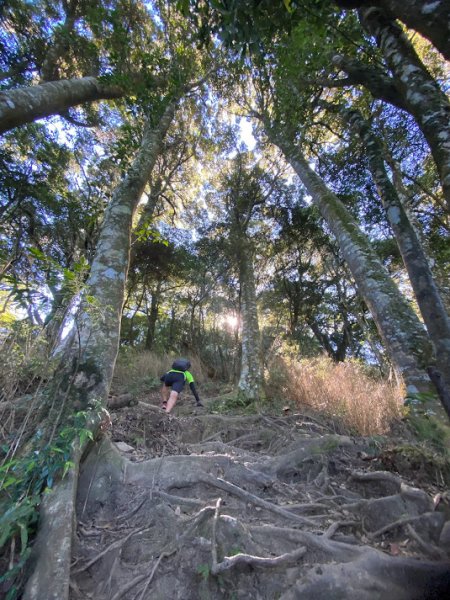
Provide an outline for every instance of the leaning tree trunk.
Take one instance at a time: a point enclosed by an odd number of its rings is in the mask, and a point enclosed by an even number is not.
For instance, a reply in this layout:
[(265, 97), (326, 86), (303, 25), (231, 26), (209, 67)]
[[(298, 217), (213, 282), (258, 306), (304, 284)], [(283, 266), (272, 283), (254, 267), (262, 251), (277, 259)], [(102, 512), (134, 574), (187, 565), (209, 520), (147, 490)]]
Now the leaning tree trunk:
[(370, 3), (363, 0), (336, 0), (337, 4), (345, 8), (361, 8), (366, 4), (383, 9), (393, 19), (398, 19), (404, 23), (407, 27), (415, 30), (432, 42), (437, 49), (441, 52), (446, 59), (450, 60), (450, 4), (445, 0), (370, 0)]
[[(177, 104), (174, 99), (168, 105), (157, 127), (153, 131), (148, 124), (144, 131), (141, 147), (126, 176), (118, 186), (106, 211), (101, 232), (87, 285), (85, 300), (82, 305), (77, 347), (73, 349), (73, 364), (64, 365), (62, 379), (68, 389), (58, 390), (53, 412), (50, 416), (53, 428), (62, 417), (65, 402), (73, 410), (86, 408), (90, 400), (97, 400), (105, 407), (119, 345), (121, 315), (129, 260), (131, 230), (134, 213), (159, 153), (162, 141), (172, 121)], [(60, 484), (57, 490), (44, 500), (41, 511), (40, 531), (36, 545), (36, 566), (25, 588), (24, 600), (63, 600), (67, 598), (69, 591), (72, 526), (77, 485), (77, 470), (80, 457), (79, 453), (74, 456), (74, 470)], [(58, 548), (59, 559), (55, 561), (55, 548)]]
[(383, 149), (380, 141), (371, 130), (369, 125), (358, 110), (352, 110), (347, 113), (348, 120), (363, 142), (371, 173), (395, 236), (401, 254), (422, 316), (435, 349), (437, 367), (440, 372), (444, 387), (448, 388), (446, 393), (441, 399), (448, 415), (450, 418), (450, 404), (446, 404), (450, 398), (450, 320), (447, 314), (438, 289), (433, 277), (428, 261), (418, 236), (410, 221), (399, 196), (386, 171), (383, 156)]
[(249, 241), (241, 238), (239, 252), (239, 279), (241, 290), (242, 347), (240, 376), (238, 385), (239, 395), (244, 401), (255, 401), (263, 399), (264, 395), (263, 386), (263, 376), (261, 342), (257, 311), (256, 292), (252, 253)]
[(81, 104), (106, 99), (118, 98), (124, 95), (124, 90), (120, 86), (102, 83), (96, 77), (84, 77), (75, 79), (47, 82), (39, 85), (19, 87), (15, 89), (0, 91), (0, 134), (19, 126), (47, 116), (64, 113), (69, 108)]
[[(119, 345), (121, 316), (130, 252), (130, 238), (134, 213), (141, 197), (161, 148), (162, 141), (173, 119), (177, 103), (174, 99), (167, 106), (157, 127), (153, 130), (147, 123), (139, 152), (123, 181), (119, 184), (107, 209), (99, 239), (95, 256), (87, 283), (87, 294), (94, 299), (83, 304), (79, 327), (79, 340), (77, 373), (74, 387), (79, 391), (78, 405), (83, 409), (91, 397), (97, 397), (106, 402)], [(87, 389), (85, 383), (90, 380), (90, 384)]]
[(391, 360), (403, 378), (407, 387), (408, 395), (430, 391), (430, 382), (425, 370), (430, 363), (431, 348), (425, 331), (417, 317), (392, 280), (373, 250), (368, 239), (360, 229), (354, 219), (334, 193), (330, 191), (322, 180), (311, 168), (299, 149), (288, 144), (269, 130), (272, 141), (278, 145), (305, 186), (339, 244), (340, 249), (358, 287), (359, 292), (368, 306)]
[(378, 44), (383, 53), (387, 64), (397, 81), (397, 86), (404, 99), (406, 108), (414, 117), (428, 143), (438, 170), (449, 212), (450, 210), (450, 103), (447, 96), (440, 88), (423, 64), (402, 29), (379, 10), (372, 8), (360, 9), (361, 21), (371, 35), (375, 36)]

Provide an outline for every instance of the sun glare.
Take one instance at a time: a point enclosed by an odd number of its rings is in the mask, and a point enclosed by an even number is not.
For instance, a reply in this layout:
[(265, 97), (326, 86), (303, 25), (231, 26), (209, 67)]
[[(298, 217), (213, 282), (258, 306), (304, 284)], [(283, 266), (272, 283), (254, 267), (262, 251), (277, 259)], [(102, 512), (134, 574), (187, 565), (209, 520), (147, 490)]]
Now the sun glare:
[(231, 315), (226, 315), (225, 319), (225, 323), (230, 327), (234, 330), (237, 326), (238, 322), (238, 318), (234, 315), (233, 315), (229, 314)]

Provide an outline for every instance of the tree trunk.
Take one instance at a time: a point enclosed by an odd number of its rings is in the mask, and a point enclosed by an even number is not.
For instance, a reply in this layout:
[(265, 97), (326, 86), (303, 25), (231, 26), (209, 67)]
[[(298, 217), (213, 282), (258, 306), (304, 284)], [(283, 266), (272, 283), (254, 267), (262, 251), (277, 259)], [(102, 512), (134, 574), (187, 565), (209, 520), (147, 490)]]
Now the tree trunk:
[[(378, 7), (384, 10), (391, 18), (400, 20), (409, 28), (413, 29), (418, 32), (433, 43), (436, 48), (440, 51), (447, 60), (450, 60), (450, 4), (445, 0), (436, 1), (432, 0), (370, 0), (369, 4), (374, 7)], [(361, 8), (367, 3), (363, 0), (336, 0), (337, 4), (345, 8)]]
[[(146, 124), (140, 149), (127, 174), (115, 191), (106, 211), (81, 310), (78, 327), (78, 346), (71, 349), (71, 360), (64, 364), (60, 378), (61, 385), (58, 390), (48, 419), (54, 432), (66, 409), (70, 412), (86, 408), (92, 399), (106, 406), (119, 343), (121, 315), (129, 260), (131, 230), (134, 213), (159, 153), (162, 141), (173, 119), (177, 103), (174, 99), (167, 106), (157, 127), (153, 130)], [(48, 529), (40, 532), (37, 545), (40, 549), (34, 571), (28, 582), (24, 595), (24, 600), (40, 600), (48, 597), (49, 586), (54, 592), (53, 598), (68, 598), (71, 538), (73, 534), (71, 521), (54, 524), (53, 513), (59, 514), (61, 502), (73, 507), (76, 495), (76, 471), (80, 455), (74, 458), (75, 473), (61, 482), (58, 493), (51, 494), (55, 500), (49, 499), (50, 506), (43, 513), (44, 522), (48, 522)], [(64, 544), (62, 555), (66, 558), (50, 568), (43, 566), (51, 563), (54, 556), (54, 545), (58, 543)], [(43, 572), (49, 574), (51, 581), (39, 576)], [(63, 494), (67, 487), (66, 500)], [(55, 579), (54, 572), (59, 576)]]
[(369, 241), (359, 228), (356, 222), (338, 198), (327, 187), (322, 180), (311, 168), (299, 149), (292, 146), (272, 135), (272, 140), (278, 145), (305, 186), (338, 242), (343, 256), (352, 274), (360, 293), (371, 312), (381, 337), (393, 363), (404, 379), (408, 394), (430, 391), (430, 380), (424, 370), (430, 364), (431, 348), (425, 331), (415, 314), (394, 283), (374, 252)]
[(338, 362), (336, 357), (335, 352), (327, 336), (322, 333), (317, 323), (312, 319), (308, 320), (308, 324), (314, 335), (319, 344), (320, 344), (327, 354), (333, 361)]
[(397, 80), (399, 89), (404, 99), (406, 108), (414, 117), (428, 143), (439, 173), (448, 209), (450, 212), (450, 103), (445, 93), (441, 90), (432, 76), (428, 72), (401, 28), (380, 11), (372, 8), (360, 10), (361, 21), (371, 35), (375, 36), (389, 68)]
[(40, 85), (21, 87), (10, 90), (4, 90), (0, 92), (0, 134), (19, 126), (47, 116), (63, 113), (69, 108), (83, 103), (107, 99), (119, 98), (124, 95), (124, 90), (120, 86), (104, 84), (94, 77), (84, 77), (75, 79), (57, 81), (44, 83)]
[(161, 295), (161, 282), (158, 282), (157, 288), (152, 294), (150, 313), (147, 317), (147, 331), (145, 345), (145, 349), (149, 351), (153, 348), (155, 337), (156, 324), (158, 319), (159, 308)]
[(166, 351), (167, 351), (173, 348), (175, 341), (175, 333), (176, 317), (175, 308), (172, 306), (170, 313), (170, 320)]
[[(157, 127), (153, 130), (146, 124), (140, 149), (126, 176), (117, 188), (110, 203), (107, 208), (88, 282), (86, 287), (95, 300), (93, 307), (85, 302), (80, 329), (80, 345), (81, 359), (79, 370), (87, 369), (87, 375), (92, 369), (99, 379), (88, 396), (94, 393), (102, 399), (106, 399), (118, 349), (120, 324), (124, 293), (129, 261), (131, 232), (133, 216), (159, 153), (162, 141), (174, 117), (176, 102), (172, 100), (167, 106)], [(80, 391), (85, 395), (85, 386), (80, 385)], [(84, 399), (80, 404), (85, 405)]]
[[(450, 321), (435, 282), (426, 256), (417, 234), (409, 219), (401, 200), (385, 169), (382, 144), (373, 133), (359, 111), (354, 110), (347, 113), (347, 118), (362, 140), (369, 163), (371, 173), (391, 225), (411, 283), (422, 316), (435, 349), (437, 369), (442, 373), (442, 384), (448, 388), (447, 397), (450, 392)], [(443, 406), (450, 418), (450, 406)]]
[(239, 251), (239, 280), (241, 288), (242, 347), (241, 366), (238, 387), (240, 397), (246, 401), (257, 401), (263, 399), (264, 395), (263, 386), (263, 376), (261, 344), (257, 311), (256, 294), (252, 254), (249, 242), (241, 239)]

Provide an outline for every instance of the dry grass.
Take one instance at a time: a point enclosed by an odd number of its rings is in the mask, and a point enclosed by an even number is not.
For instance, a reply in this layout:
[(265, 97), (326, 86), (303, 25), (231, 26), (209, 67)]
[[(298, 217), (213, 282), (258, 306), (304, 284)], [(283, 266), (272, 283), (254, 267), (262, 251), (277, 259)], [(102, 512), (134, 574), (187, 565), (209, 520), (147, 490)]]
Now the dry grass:
[(294, 402), (299, 407), (309, 407), (316, 411), (338, 419), (352, 431), (364, 435), (382, 434), (387, 432), (392, 422), (401, 418), (404, 394), (403, 389), (396, 384), (369, 375), (366, 368), (358, 362), (350, 361), (343, 363), (335, 363), (325, 357), (301, 361), (287, 361), (280, 358), (272, 368), (277, 371), (285, 402)]
[[(166, 355), (158, 355), (150, 351), (134, 350), (129, 348), (120, 352), (115, 367), (113, 382), (113, 390), (120, 393), (127, 391), (138, 393), (160, 385), (159, 379), (161, 375), (170, 369), (173, 361), (180, 356), (164, 354)], [(189, 355), (191, 366), (190, 370), (192, 373), (196, 382), (203, 382), (206, 378), (205, 370), (197, 356), (193, 355)]]

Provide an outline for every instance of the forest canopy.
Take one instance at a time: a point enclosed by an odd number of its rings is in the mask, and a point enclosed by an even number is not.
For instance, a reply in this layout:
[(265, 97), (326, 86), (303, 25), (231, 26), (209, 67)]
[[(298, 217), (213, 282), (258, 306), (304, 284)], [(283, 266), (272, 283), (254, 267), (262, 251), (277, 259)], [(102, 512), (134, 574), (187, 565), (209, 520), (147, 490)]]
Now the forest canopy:
[[(391, 0), (352, 1), (336, 0), (184, 0), (12, 1), (0, 6), (0, 339), (3, 349), (0, 361), (3, 483), (13, 461), (29, 449), (47, 447), (83, 413), (87, 438), (97, 429), (108, 398), (118, 355), (195, 356), (208, 381), (231, 385), (241, 406), (278, 401), (284, 392), (273, 373), (302, 360), (326, 355), (332, 364), (357, 361), (373, 379), (396, 377), (411, 413), (450, 417), (450, 206), (449, 3)], [(39, 494), (49, 481), (41, 477), (12, 487), (7, 500), (22, 503), (25, 487)], [(33, 418), (17, 424), (24, 398), (33, 398)]]

